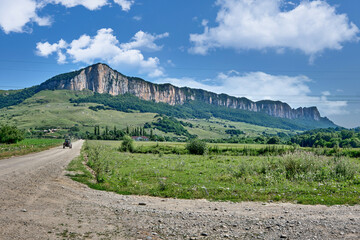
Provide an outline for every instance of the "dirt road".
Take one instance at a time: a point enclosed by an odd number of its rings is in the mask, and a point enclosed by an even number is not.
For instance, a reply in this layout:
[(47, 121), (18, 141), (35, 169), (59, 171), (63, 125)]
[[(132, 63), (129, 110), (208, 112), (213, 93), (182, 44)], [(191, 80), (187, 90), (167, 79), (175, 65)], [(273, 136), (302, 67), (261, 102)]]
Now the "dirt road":
[(116, 239), (275, 239), (360, 239), (360, 206), (309, 206), (289, 204), (261, 203), (230, 203), (210, 202), (203, 200), (188, 200), (166, 199), (138, 196), (124, 196), (111, 193), (93, 190), (66, 177), (64, 170), (71, 159), (79, 154), (83, 141), (75, 142), (72, 150), (59, 147), (39, 153), (0, 161), (0, 239)]

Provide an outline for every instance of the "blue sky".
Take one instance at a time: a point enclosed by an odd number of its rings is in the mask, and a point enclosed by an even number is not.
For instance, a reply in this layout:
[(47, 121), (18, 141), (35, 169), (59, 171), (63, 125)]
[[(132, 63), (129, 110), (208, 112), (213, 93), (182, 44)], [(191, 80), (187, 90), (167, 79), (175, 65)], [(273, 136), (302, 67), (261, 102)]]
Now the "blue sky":
[(268, 99), (285, 101), (295, 108), (301, 106), (317, 106), (323, 116), (327, 116), (337, 124), (347, 127), (360, 126), (360, 43), (360, 1), (354, 0), (303, 1), (267, 0), (170, 0), (0, 0), (0, 89), (17, 89), (36, 85), (57, 74), (75, 70), (93, 63), (104, 62), (125, 75), (142, 77), (146, 80), (157, 83), (169, 82), (179, 86), (188, 86), (236, 96), (244, 96), (254, 100)]

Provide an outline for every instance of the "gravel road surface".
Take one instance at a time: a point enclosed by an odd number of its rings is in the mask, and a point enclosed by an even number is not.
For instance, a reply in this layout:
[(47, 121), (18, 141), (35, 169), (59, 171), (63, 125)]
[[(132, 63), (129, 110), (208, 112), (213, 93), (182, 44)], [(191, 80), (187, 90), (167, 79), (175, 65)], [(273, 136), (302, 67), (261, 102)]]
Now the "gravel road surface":
[(360, 206), (311, 206), (282, 203), (258, 203), (248, 202), (240, 203), (218, 202), (211, 202), (204, 200), (190, 200), (166, 199), (143, 196), (125, 196), (112, 193), (93, 190), (66, 177), (65, 168), (70, 161), (79, 154), (83, 141), (73, 142), (73, 149), (54, 148), (43, 152), (15, 158), (0, 160), (0, 240), (27, 239), (137, 239), (151, 240), (164, 239), (360, 239)]

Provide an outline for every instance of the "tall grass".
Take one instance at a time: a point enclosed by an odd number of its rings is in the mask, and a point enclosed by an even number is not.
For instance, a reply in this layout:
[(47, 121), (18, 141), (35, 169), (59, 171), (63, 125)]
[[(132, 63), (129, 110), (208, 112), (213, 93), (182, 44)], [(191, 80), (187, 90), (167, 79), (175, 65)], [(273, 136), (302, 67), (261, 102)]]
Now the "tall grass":
[(239, 156), (259, 156), (268, 155), (272, 156), (281, 155), (289, 152), (293, 152), (297, 149), (296, 148), (287, 146), (274, 146), (264, 145), (260, 147), (255, 148), (250, 145), (246, 145), (242, 148), (231, 148), (233, 147), (219, 148), (219, 147), (215, 145), (208, 148), (209, 155), (210, 154), (218, 154), (222, 155)]
[(240, 162), (240, 164), (232, 167), (234, 177), (239, 177), (261, 175), (278, 180), (282, 180), (286, 179), (293, 182), (312, 182), (335, 181), (339, 181), (354, 180), (356, 175), (359, 174), (360, 166), (355, 162), (345, 157), (334, 157), (318, 156), (311, 152), (297, 151), (281, 156), (269, 158), (257, 163), (252, 163)]

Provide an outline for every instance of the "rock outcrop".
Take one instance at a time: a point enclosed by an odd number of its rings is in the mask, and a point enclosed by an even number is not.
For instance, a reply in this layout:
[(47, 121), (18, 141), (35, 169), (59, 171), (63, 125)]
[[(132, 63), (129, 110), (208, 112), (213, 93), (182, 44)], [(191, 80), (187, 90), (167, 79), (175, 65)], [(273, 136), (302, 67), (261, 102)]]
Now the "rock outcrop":
[(41, 85), (41, 89), (56, 89), (83, 90), (87, 89), (97, 93), (107, 93), (115, 96), (116, 95), (128, 93), (136, 96), (144, 100), (167, 103), (171, 105), (179, 104), (183, 104), (187, 101), (192, 100), (196, 100), (220, 106), (257, 112), (262, 112), (272, 116), (291, 119), (302, 119), (320, 121), (321, 117), (317, 107), (301, 108), (293, 109), (286, 103), (275, 101), (266, 100), (254, 102), (246, 98), (240, 98), (234, 97), (224, 94), (218, 94), (199, 89), (193, 89), (185, 87), (181, 88), (168, 84), (155, 84), (139, 78), (132, 77), (128, 77), (112, 69), (105, 64), (98, 63), (75, 72), (66, 74), (59, 75), (47, 81)]

